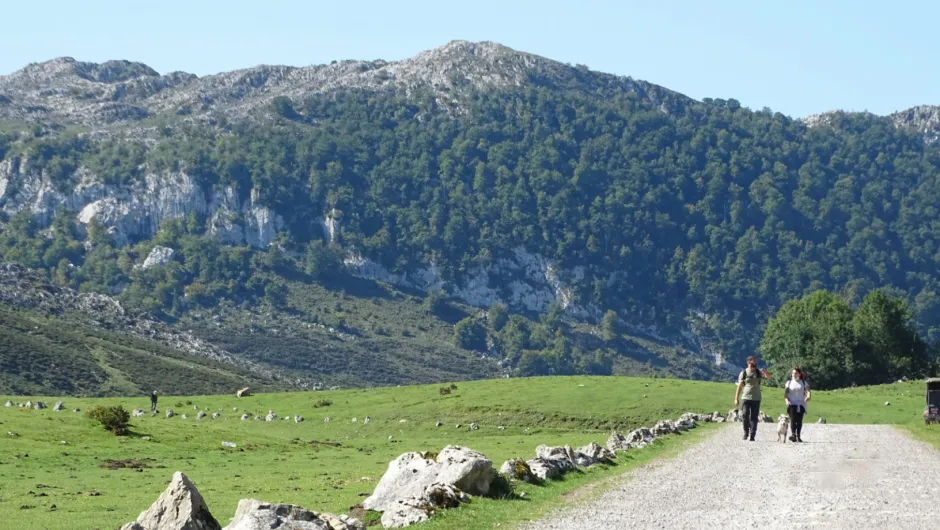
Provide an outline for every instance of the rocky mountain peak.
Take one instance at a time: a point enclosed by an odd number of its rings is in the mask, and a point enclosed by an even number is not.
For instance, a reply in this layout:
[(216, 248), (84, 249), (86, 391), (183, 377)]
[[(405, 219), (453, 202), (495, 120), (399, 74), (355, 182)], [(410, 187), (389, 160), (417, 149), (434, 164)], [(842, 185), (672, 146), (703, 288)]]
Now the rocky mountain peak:
[(497, 90), (531, 84), (589, 91), (636, 91), (667, 111), (689, 99), (661, 87), (626, 77), (594, 72), (509, 48), (498, 43), (456, 40), (400, 61), (374, 61), (346, 60), (304, 67), (263, 65), (201, 77), (179, 72), (161, 75), (147, 65), (123, 60), (95, 64), (64, 57), (28, 66), (8, 76), (0, 76), (0, 90), (4, 103), (0, 107), (0, 119), (19, 121), (47, 121), (93, 127), (134, 122), (150, 116), (163, 114), (194, 116), (222, 115), (236, 117), (269, 115), (270, 101), (279, 95), (301, 101), (312, 94), (349, 89), (398, 92), (407, 96), (419, 91), (433, 93), (450, 112), (460, 113), (462, 96), (471, 90)]
[(924, 105), (919, 105), (906, 110), (895, 113), (890, 116), (896, 127), (907, 127), (923, 134), (926, 142), (931, 143), (936, 141), (940, 136), (940, 106)]

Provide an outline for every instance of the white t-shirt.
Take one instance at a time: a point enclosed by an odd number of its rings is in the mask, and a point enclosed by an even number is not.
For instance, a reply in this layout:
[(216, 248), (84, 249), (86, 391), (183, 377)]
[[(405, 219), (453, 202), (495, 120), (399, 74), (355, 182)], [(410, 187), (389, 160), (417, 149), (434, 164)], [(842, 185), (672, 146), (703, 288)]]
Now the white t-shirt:
[(787, 382), (786, 388), (789, 389), (789, 400), (791, 405), (806, 405), (806, 385), (803, 381), (791, 379), (791, 380)]

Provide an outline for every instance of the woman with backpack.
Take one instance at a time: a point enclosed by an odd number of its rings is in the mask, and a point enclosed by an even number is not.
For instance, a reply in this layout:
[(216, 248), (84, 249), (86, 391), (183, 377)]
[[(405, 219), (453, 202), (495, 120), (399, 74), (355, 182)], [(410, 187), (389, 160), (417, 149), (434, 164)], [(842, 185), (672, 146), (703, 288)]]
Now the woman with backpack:
[(804, 374), (800, 368), (794, 367), (792, 371), (790, 379), (786, 382), (784, 395), (787, 406), (787, 412), (790, 419), (791, 433), (789, 440), (793, 442), (804, 442), (801, 438), (801, 433), (803, 422), (803, 418), (806, 412), (806, 405), (812, 396)]

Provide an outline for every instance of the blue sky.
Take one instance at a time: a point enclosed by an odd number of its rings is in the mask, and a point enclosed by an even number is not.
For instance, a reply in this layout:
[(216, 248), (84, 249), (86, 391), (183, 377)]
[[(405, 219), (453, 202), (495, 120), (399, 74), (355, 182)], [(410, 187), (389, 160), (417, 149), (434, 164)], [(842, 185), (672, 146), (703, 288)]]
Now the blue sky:
[(862, 0), (714, 1), (586, 0), (563, 2), (550, 0), (449, 2), (433, 1), (320, 1), (164, 0), (156, 2), (97, 0), (49, 0), (8, 3), (2, 9), (4, 22), (0, 37), (0, 74), (10, 73), (29, 63), (64, 56), (97, 62), (115, 58), (141, 61), (163, 73), (180, 70), (202, 75), (260, 64), (310, 65), (341, 59), (401, 59), (457, 39), (476, 41), (488, 40), (564, 62), (584, 64), (593, 69), (650, 81), (699, 99), (706, 97), (736, 98), (744, 105), (758, 110), (765, 106), (795, 117), (837, 108), (886, 114), (918, 104), (939, 104), (940, 31), (935, 30), (940, 13), (939, 2), (898, 0), (891, 3)]

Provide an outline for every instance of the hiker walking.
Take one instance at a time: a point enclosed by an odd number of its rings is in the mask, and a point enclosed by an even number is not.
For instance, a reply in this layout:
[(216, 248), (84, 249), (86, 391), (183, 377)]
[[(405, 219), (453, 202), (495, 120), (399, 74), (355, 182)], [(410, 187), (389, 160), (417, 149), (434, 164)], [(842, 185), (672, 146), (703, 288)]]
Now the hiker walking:
[(152, 413), (156, 413), (157, 411), (157, 402), (158, 398), (156, 389), (150, 395), (151, 409)]
[(804, 374), (800, 368), (794, 366), (790, 377), (785, 386), (784, 395), (787, 406), (787, 412), (790, 418), (791, 434), (788, 439), (793, 442), (804, 442), (801, 438), (801, 432), (803, 424), (803, 418), (806, 412), (806, 405), (812, 396)]
[(761, 379), (769, 379), (770, 375), (765, 369), (758, 369), (756, 356), (748, 356), (747, 361), (747, 366), (739, 375), (734, 401), (736, 409), (741, 404), (741, 417), (744, 429), (744, 440), (755, 441), (761, 400)]

